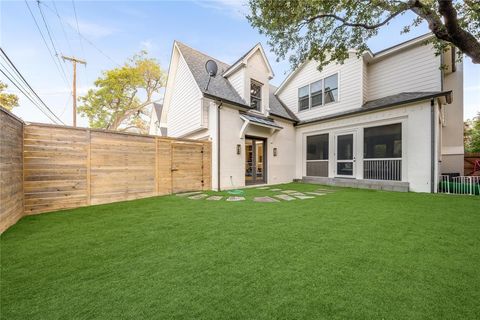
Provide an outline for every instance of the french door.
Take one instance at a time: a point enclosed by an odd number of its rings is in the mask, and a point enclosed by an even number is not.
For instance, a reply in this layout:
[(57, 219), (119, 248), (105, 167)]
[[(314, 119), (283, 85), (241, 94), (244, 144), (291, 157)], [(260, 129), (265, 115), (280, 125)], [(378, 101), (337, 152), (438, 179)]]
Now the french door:
[(338, 177), (345, 177), (354, 178), (355, 176), (355, 132), (343, 132), (343, 133), (335, 135), (335, 175)]
[(245, 181), (247, 185), (256, 184), (266, 183), (266, 141), (263, 139), (250, 137), (246, 137), (245, 142)]

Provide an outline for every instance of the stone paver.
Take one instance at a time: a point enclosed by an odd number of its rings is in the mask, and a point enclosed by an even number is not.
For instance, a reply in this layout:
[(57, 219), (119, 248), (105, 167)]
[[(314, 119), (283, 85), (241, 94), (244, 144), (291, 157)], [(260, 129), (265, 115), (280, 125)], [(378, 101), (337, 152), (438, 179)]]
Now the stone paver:
[(284, 190), (280, 192), (284, 193), (289, 194), (295, 193), (298, 193), (298, 191), (294, 190)]
[(218, 201), (222, 199), (224, 197), (222, 196), (211, 196), (206, 199), (207, 200), (214, 201)]
[(293, 193), (289, 194), (289, 195), (294, 196), (305, 196), (305, 194), (300, 192), (297, 192)]
[(227, 198), (226, 201), (242, 201), (246, 199), (243, 197), (231, 196)]
[(196, 194), (198, 195), (194, 195), (187, 198), (194, 200), (198, 200), (202, 199), (209, 196), (207, 195), (209, 194)]
[(306, 194), (317, 196), (321, 196), (326, 195), (326, 193), (316, 192), (306, 192)]
[(264, 186), (266, 187), (261, 187), (255, 188), (259, 190), (265, 190), (270, 188), (268, 187)]
[(297, 199), (289, 195), (285, 194), (280, 194), (278, 195), (274, 195), (274, 197), (287, 201), (290, 201), (295, 200)]
[(274, 188), (275, 189), (270, 189), (270, 191), (279, 192), (277, 191), (282, 191), (282, 189)]
[(199, 191), (196, 192), (192, 192), (180, 193), (176, 194), (176, 196), (185, 197), (191, 196), (194, 195), (202, 193)]
[(278, 202), (280, 201), (267, 196), (263, 197), (255, 197), (253, 201), (256, 202)]
[(301, 200), (307, 199), (311, 199), (315, 198), (312, 196), (308, 196), (305, 195), (301, 196), (297, 196), (295, 197)]

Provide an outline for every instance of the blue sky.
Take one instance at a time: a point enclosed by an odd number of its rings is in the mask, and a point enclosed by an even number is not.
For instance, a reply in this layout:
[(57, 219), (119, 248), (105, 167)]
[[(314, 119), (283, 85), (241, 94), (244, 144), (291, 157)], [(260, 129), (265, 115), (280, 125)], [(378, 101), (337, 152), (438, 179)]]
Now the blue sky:
[[(260, 41), (266, 50), (276, 76), (271, 83), (279, 85), (291, 69), (287, 61), (275, 62), (276, 58), (266, 43), (266, 39), (250, 26), (244, 15), (247, 9), (241, 2), (225, 0), (207, 1), (89, 1), (75, 1), (79, 29), (84, 39), (80, 40), (76, 28), (76, 22), (72, 2), (44, 0), (40, 4), (58, 52), (65, 55), (72, 55), (87, 60), (87, 67), (78, 66), (78, 95), (84, 94), (101, 72), (123, 62), (130, 56), (142, 49), (147, 49), (152, 57), (156, 57), (166, 71), (168, 66), (172, 43), (176, 39), (228, 63), (233, 62), (256, 43)], [(57, 61), (63, 67), (66, 77), (57, 68), (45, 45), (24, 1), (9, 1), (1, 0), (0, 5), (0, 44), (40, 96), (65, 123), (71, 124), (71, 64)], [(465, 118), (472, 118), (480, 109), (480, 65), (473, 65), (468, 57), (464, 60)], [(407, 15), (397, 19), (381, 31), (377, 37), (367, 43), (374, 52), (427, 32), (427, 27), (423, 25), (406, 35), (400, 35), (400, 29), (412, 16)], [(13, 112), (28, 121), (51, 122), (26, 99), (20, 95), (21, 106)], [(48, 44), (52, 48), (36, 0), (29, 3)], [(78, 118), (78, 125), (88, 126), (87, 119)], [(9, 92), (19, 93), (14, 86), (9, 83)]]

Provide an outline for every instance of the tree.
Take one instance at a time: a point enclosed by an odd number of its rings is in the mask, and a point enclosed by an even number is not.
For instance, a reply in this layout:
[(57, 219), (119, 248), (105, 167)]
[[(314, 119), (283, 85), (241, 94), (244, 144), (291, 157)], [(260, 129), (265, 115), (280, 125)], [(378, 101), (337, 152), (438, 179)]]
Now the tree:
[(465, 122), (464, 138), (465, 144), (465, 151), (474, 153), (476, 152), (480, 152), (480, 112), (472, 119)]
[(1, 81), (0, 82), (0, 106), (8, 110), (12, 110), (13, 108), (18, 106), (18, 96), (14, 94), (5, 93), (4, 91), (8, 88), (8, 85)]
[(90, 126), (94, 128), (102, 128), (123, 131), (133, 128), (137, 128), (144, 133), (147, 131), (147, 122), (144, 118), (147, 114), (147, 107), (151, 104), (154, 93), (158, 93), (159, 89), (164, 86), (165, 80), (165, 74), (156, 60), (152, 58), (147, 58), (147, 51), (142, 51), (128, 60), (123, 66), (106, 71), (94, 82), (95, 88), (88, 91), (86, 95), (79, 98), (82, 104), (78, 109), (80, 113), (88, 117)]
[(249, 0), (251, 12), (248, 18), (250, 23), (269, 38), (269, 44), (280, 59), (288, 54), (291, 65), (296, 67), (305, 60), (318, 60), (320, 69), (331, 62), (344, 62), (348, 57), (348, 49), (356, 48), (358, 56), (367, 50), (366, 40), (376, 35), (381, 27), (385, 26), (393, 19), (408, 12), (414, 12), (415, 18), (401, 30), (404, 34), (425, 21), (435, 37), (432, 40), (438, 53), (451, 44), (459, 49), (459, 59), (462, 53), (470, 57), (474, 63), (480, 64), (480, 1), (472, 0), (357, 0), (291, 0), (287, 1), (265, 0)]

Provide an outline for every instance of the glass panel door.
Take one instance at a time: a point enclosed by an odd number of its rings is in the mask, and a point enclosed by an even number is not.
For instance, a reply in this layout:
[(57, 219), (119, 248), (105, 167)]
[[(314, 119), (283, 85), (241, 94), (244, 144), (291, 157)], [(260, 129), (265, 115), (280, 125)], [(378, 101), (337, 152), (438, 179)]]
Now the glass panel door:
[(336, 176), (345, 177), (355, 177), (355, 166), (354, 145), (355, 141), (353, 132), (348, 134), (344, 134), (336, 135)]
[(247, 185), (252, 184), (265, 183), (265, 158), (266, 154), (265, 145), (265, 140), (252, 138), (245, 138), (245, 180)]

